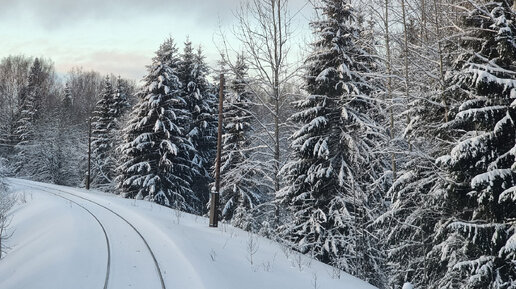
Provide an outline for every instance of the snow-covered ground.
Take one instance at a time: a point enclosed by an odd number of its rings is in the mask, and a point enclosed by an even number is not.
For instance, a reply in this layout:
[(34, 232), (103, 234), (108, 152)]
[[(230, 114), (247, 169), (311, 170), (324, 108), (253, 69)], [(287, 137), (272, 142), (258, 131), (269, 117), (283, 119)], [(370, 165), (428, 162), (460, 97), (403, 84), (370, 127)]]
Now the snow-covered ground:
[[(9, 252), (0, 262), (0, 289), (51, 289), (140, 288), (145, 289), (162, 288), (201, 289), (205, 288), (222, 289), (286, 289), (319, 288), (357, 289), (376, 288), (343, 272), (338, 273), (328, 266), (287, 249), (272, 241), (223, 224), (216, 228), (209, 228), (207, 219), (175, 211), (149, 202), (124, 199), (110, 194), (9, 178), (10, 184), (19, 201), (12, 211), (11, 227), (14, 235), (8, 240)], [(160, 272), (164, 283), (160, 282)], [(155, 261), (148, 248), (153, 252)]]

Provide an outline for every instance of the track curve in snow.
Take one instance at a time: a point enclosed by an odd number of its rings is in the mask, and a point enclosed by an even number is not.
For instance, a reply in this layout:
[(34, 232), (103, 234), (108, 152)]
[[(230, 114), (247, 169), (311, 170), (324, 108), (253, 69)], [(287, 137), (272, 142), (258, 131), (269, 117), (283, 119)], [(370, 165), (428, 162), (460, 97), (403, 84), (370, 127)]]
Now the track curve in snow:
[[(77, 198), (84, 202), (84, 201), (99, 207), (120, 219), (134, 231), (141, 240), (152, 259), (159, 281), (161, 289), (166, 289), (166, 288), (161, 269), (154, 253), (145, 237), (142, 234), (134, 225), (125, 218), (110, 208), (92, 200), (55, 188), (51, 188), (43, 186), (36, 186), (21, 182), (17, 185), (28, 187), (37, 190), (43, 191), (71, 202), (82, 208), (92, 216), (98, 223), (101, 226), (104, 233), (108, 249), (108, 257), (105, 281), (103, 289), (111, 288), (107, 285), (109, 284), (111, 261), (111, 247), (106, 227), (100, 217), (98, 212), (94, 214), (93, 210), (86, 208), (85, 204), (72, 199)], [(16, 183), (16, 179), (12, 179), (11, 182)]]

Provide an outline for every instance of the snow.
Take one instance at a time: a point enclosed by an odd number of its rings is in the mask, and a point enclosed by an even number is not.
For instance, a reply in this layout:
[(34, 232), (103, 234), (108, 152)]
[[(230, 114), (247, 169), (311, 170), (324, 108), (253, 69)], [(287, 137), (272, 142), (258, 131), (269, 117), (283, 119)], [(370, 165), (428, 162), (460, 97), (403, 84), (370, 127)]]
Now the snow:
[(336, 280), (333, 268), (292, 251), (272, 241), (221, 223), (219, 228), (209, 228), (207, 218), (194, 216), (144, 201), (125, 199), (111, 194), (14, 179), (8, 180), (19, 201), (12, 210), (12, 237), (6, 241), (10, 249), (0, 263), (0, 288), (48, 289), (63, 288), (102, 288), (106, 277), (107, 251), (106, 238), (99, 224), (81, 205), (95, 215), (105, 228), (110, 244), (111, 258), (108, 288), (161, 288), (159, 278), (151, 257), (142, 241), (131, 227), (114, 214), (99, 206), (86, 200), (91, 200), (107, 207), (126, 219), (145, 237), (159, 264), (167, 288), (198, 289), (207, 288), (236, 289), (313, 288), (314, 279), (319, 288), (365, 289), (374, 287), (363, 281), (344, 273)]
[(495, 181), (498, 179), (506, 179), (512, 176), (512, 172), (511, 169), (494, 169), (481, 174), (480, 174), (474, 177), (471, 181), (471, 187), (474, 188), (485, 186), (486, 184), (489, 186), (493, 186)]
[(505, 245), (502, 249), (502, 252), (509, 254), (516, 254), (516, 233), (509, 238)]
[[(473, 83), (477, 86), (481, 83), (495, 83), (500, 85), (504, 87), (504, 89), (508, 90), (516, 87), (516, 80), (512, 79), (506, 79), (497, 77), (488, 71), (490, 70), (495, 70), (495, 68), (478, 66), (471, 65), (473, 66), (466, 69), (466, 73), (470, 73), (473, 74)], [(489, 70), (487, 71), (483, 70), (484, 69)], [(475, 67), (481, 68), (479, 69)]]
[(467, 120), (479, 122), (483, 120), (490, 120), (494, 118), (498, 114), (502, 113), (506, 111), (506, 106), (490, 106), (486, 107), (476, 108), (472, 108), (459, 112), (456, 116), (456, 118), (462, 120)]
[(505, 190), (500, 194), (499, 199), (499, 203), (514, 201), (516, 201), (516, 186), (510, 188)]
[(408, 282), (407, 282), (403, 285), (402, 289), (412, 289), (414, 288), (412, 284)]
[(325, 69), (316, 77), (315, 81), (318, 82), (327, 82), (328, 80), (329, 75), (335, 73), (335, 69), (332, 67), (330, 67)]

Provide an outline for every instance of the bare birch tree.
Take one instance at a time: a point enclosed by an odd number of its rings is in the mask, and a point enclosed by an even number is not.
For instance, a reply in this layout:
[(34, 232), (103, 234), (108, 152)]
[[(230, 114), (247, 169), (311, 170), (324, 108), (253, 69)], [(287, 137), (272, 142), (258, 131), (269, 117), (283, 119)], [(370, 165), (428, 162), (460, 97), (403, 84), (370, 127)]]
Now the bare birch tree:
[[(289, 116), (285, 113), (285, 108), (289, 106), (292, 101), (290, 91), (292, 81), (297, 70), (289, 61), (289, 56), (293, 34), (291, 27), (293, 17), (290, 12), (287, 0), (250, 0), (241, 4), (240, 8), (234, 13), (237, 19), (237, 24), (232, 31), (234, 37), (238, 40), (240, 47), (236, 48), (230, 46), (226, 37), (223, 35), (223, 45), (222, 52), (226, 55), (244, 54), (250, 77), (249, 88), (256, 97), (257, 104), (262, 107), (267, 116), (261, 115), (254, 119), (265, 135), (261, 143), (267, 148), (263, 159), (270, 163), (272, 185), (273, 191), (279, 191), (281, 184), (281, 177), (277, 174), (285, 159), (282, 152), (282, 148), (286, 148), (286, 120)], [(231, 67), (235, 65), (226, 57), (227, 64)]]

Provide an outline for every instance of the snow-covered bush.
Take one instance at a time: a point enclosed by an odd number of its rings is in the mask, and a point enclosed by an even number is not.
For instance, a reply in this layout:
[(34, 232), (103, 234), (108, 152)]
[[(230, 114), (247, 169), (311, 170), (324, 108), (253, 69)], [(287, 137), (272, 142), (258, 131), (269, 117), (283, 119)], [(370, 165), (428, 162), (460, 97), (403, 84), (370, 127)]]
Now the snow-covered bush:
[(1, 259), (6, 248), (5, 247), (4, 241), (8, 236), (7, 230), (9, 226), (10, 220), (8, 214), (8, 212), (11, 208), (14, 203), (14, 199), (12, 197), (9, 192), (8, 187), (4, 180), (4, 177), (6, 173), (6, 170), (4, 165), (2, 159), (0, 159), (0, 259)]
[(6, 191), (7, 187), (5, 183), (4, 178), (7, 172), (7, 170), (4, 164), (4, 160), (1, 158), (0, 159), (0, 192), (2, 192)]

